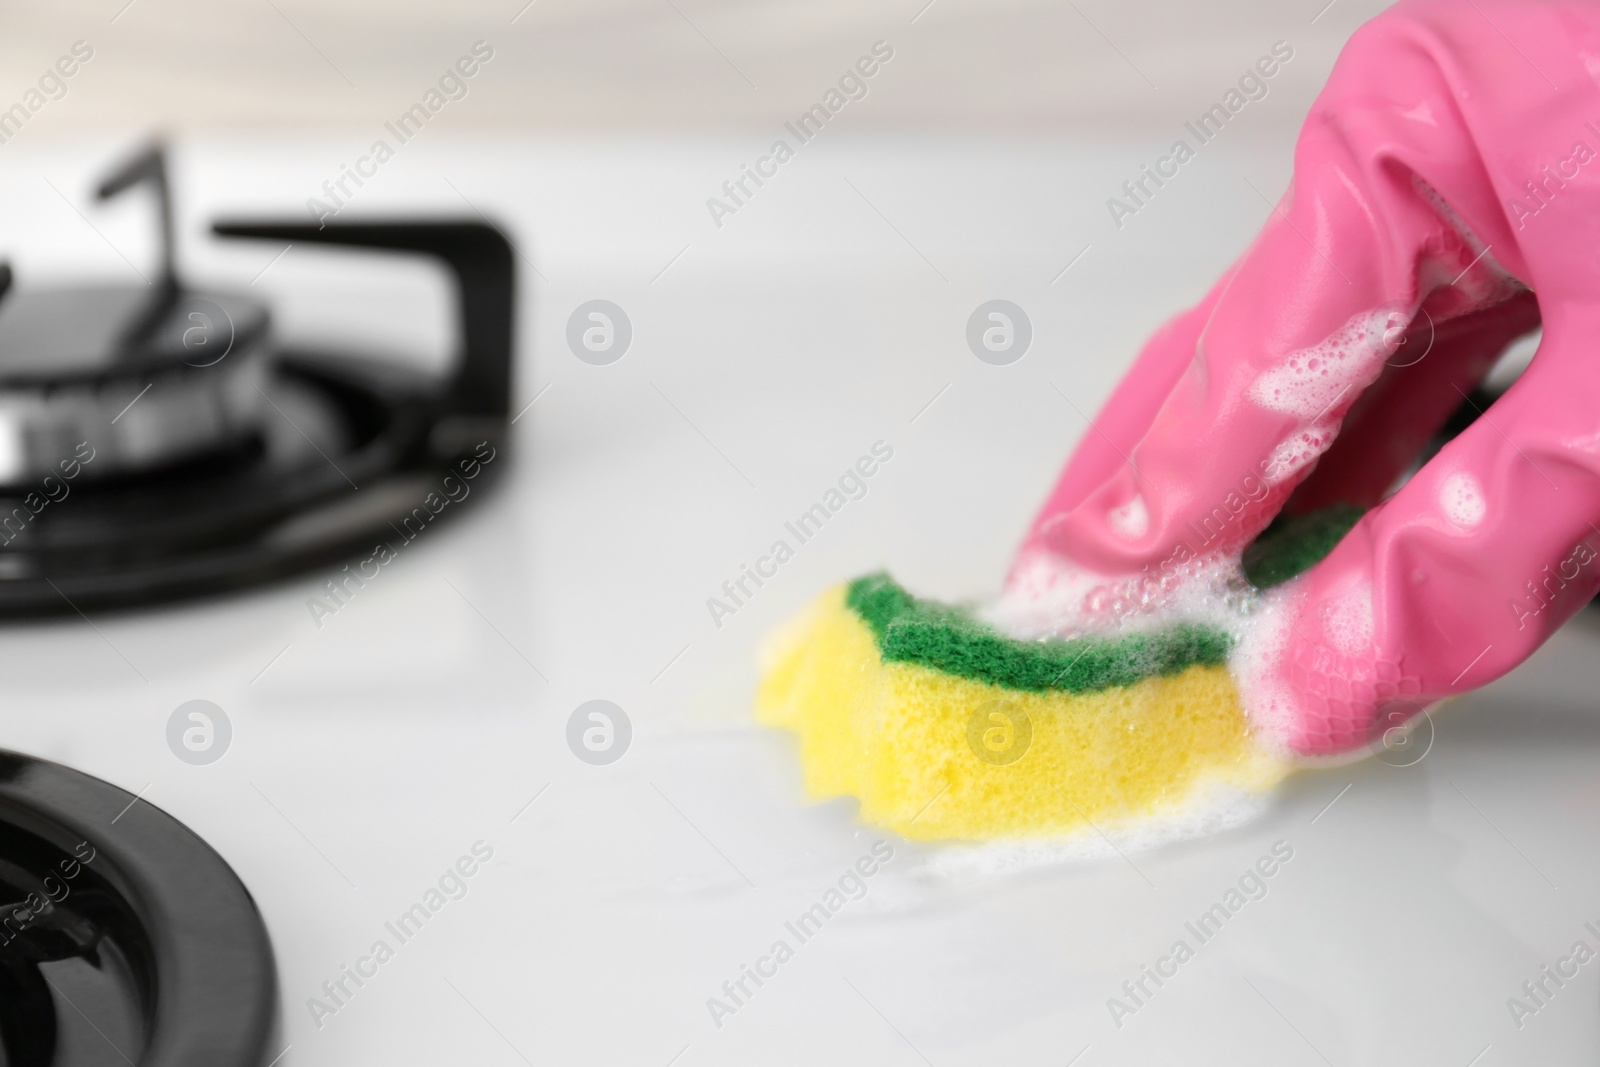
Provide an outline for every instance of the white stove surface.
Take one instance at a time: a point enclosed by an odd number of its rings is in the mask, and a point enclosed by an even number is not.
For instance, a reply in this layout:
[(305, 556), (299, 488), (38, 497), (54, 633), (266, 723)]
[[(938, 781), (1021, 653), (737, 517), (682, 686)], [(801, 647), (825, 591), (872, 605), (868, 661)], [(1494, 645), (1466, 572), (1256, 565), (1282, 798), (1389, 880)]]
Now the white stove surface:
[[(491, 498), (422, 537), (320, 627), (307, 605), (329, 573), (207, 603), (15, 626), (0, 631), (5, 744), (111, 780), (187, 822), (233, 865), (265, 912), (281, 971), (284, 1065), (421, 1063), (710, 1064), (1509, 1064), (1578, 1062), (1600, 1045), (1600, 964), (1588, 963), (1519, 1027), (1506, 1002), (1600, 927), (1600, 718), (1593, 705), (1600, 626), (1579, 619), (1515, 674), (1438, 714), (1431, 749), (1415, 766), (1368, 763), (1294, 776), (1258, 822), (1220, 837), (1120, 859), (947, 882), (918, 873), (933, 851), (855, 824), (850, 803), (804, 804), (792, 745), (748, 719), (759, 641), (827, 583), (885, 565), (921, 593), (959, 599), (993, 592), (1030, 513), (1143, 336), (1202, 289), (1250, 239), (1288, 178), (1288, 143), (1220, 145), (1118, 232), (1103, 201), (1163, 143), (830, 138), (807, 147), (719, 230), (704, 204), (773, 134), (700, 141), (418, 139), (353, 201), (348, 217), (395, 209), (472, 214), (463, 199), (503, 222), (523, 257), (515, 442)], [(397, 267), (368, 282), (325, 253), (203, 243), (198, 224), (215, 212), (297, 215), (360, 139), (188, 143), (178, 155), (187, 267), (298, 302), (283, 326), (393, 342), (417, 361), (439, 360), (449, 321), (431, 270)], [(8, 248), (22, 283), (84, 267), (133, 281), (151, 246), (136, 207), (93, 208), (84, 192), (115, 144), (43, 142), (7, 147)], [(856, 500), (719, 629), (705, 603), (879, 439), (895, 454)], [(1007, 368), (980, 364), (964, 346), (966, 317), (990, 298), (1015, 300), (1035, 324), (1033, 350)], [(633, 722), (631, 749), (609, 766), (587, 766), (567, 748), (567, 718), (589, 699), (614, 700)], [(566, 317), (592, 298), (623, 306), (635, 333), (624, 359), (593, 367), (566, 348)], [(193, 767), (168, 750), (167, 718), (192, 698), (219, 704), (234, 730), (222, 760)], [(894, 850), (866, 891), (803, 945), (786, 928), (881, 838)], [(1255, 900), (1203, 945), (1187, 929), (1279, 841), (1294, 851)], [(389, 928), (475, 848), (493, 853), (403, 944)], [(730, 1014), (715, 1018), (707, 1003), (782, 938), (795, 952)], [(1196, 951), (1128, 1016), (1107, 1006), (1182, 938)], [(393, 953), (335, 1001), (324, 991), (381, 940)]]

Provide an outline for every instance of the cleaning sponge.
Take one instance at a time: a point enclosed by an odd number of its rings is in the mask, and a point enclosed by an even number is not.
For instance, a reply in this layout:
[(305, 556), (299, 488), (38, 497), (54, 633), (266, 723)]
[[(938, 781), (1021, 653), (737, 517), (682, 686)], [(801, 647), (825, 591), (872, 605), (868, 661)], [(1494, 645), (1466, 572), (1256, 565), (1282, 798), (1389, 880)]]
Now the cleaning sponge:
[(1054, 837), (1186, 812), (1197, 797), (1216, 789), (1265, 792), (1285, 774), (1288, 765), (1253, 739), (1226, 661), (1233, 639), (1223, 630), (1183, 622), (1160, 630), (1026, 642), (1000, 633), (966, 610), (916, 599), (882, 573), (829, 589), (772, 642), (757, 703), (758, 719), (798, 734), (807, 792), (817, 799), (848, 795), (860, 798), (862, 818), (917, 840)]

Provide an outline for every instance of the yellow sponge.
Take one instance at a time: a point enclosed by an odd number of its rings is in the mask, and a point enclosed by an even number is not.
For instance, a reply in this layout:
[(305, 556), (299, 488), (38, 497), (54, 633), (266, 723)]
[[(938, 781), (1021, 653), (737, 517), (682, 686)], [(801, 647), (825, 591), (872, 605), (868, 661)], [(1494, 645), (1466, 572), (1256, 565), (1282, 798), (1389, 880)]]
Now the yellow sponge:
[(758, 719), (798, 734), (807, 793), (818, 800), (849, 794), (860, 799), (862, 818), (914, 839), (991, 839), (1056, 837), (1129, 824), (1145, 817), (1177, 816), (1211, 786), (1263, 793), (1284, 776), (1288, 765), (1254, 741), (1224, 658), (1232, 640), (1219, 632), (1179, 626), (1161, 633), (1042, 642), (1017, 641), (996, 633), (964, 612), (912, 598), (885, 576), (876, 575), (830, 589), (772, 641), (757, 704)]

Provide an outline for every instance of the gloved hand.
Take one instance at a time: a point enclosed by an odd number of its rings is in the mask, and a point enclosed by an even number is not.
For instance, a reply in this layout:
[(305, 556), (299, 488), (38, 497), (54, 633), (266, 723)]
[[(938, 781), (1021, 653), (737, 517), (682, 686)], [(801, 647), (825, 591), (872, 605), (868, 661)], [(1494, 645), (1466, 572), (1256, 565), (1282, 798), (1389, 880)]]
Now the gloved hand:
[[(1270, 595), (1269, 623), (1250, 636), (1240, 690), (1254, 722), (1304, 756), (1358, 750), (1431, 703), (1487, 683), (1521, 662), (1600, 588), (1600, 310), (1600, 5), (1569, 0), (1402, 0), (1352, 37), (1300, 133), (1292, 185), (1252, 246), (1200, 303), (1155, 334), (1086, 433), (1022, 546), (1003, 601), (1012, 607), (1083, 594), (1088, 612), (1113, 601), (1161, 603), (1216, 560), (1232, 560), (1275, 517), (1346, 501), (1370, 509), (1322, 563)], [(1534, 362), (1504, 396), (1386, 499), (1422, 447), (1515, 337), (1544, 325)]]

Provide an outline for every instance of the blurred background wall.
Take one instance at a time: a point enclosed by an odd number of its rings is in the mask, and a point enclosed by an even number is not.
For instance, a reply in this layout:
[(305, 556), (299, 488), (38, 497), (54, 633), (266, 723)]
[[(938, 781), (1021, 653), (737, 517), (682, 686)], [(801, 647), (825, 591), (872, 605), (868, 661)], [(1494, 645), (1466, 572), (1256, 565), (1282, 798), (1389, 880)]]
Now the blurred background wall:
[(380, 122), (412, 103), (472, 41), (488, 41), (496, 57), (449, 118), (452, 127), (676, 131), (779, 124), (810, 104), (875, 40), (886, 40), (897, 52), (891, 69), (875, 80), (852, 126), (961, 131), (1124, 131), (1133, 126), (1164, 130), (1215, 99), (1275, 40), (1289, 41), (1296, 54), (1271, 87), (1295, 106), (1273, 108), (1272, 125), (1298, 122), (1349, 32), (1385, 5), (1381, 0), (888, 0), (459, 0), (450, 3), (389, 0), (74, 0), (44, 4), (11, 1), (0, 6), (0, 108), (17, 101), (76, 40), (90, 43), (95, 57), (68, 84), (68, 93), (36, 114), (27, 136), (159, 128), (179, 133), (338, 129)]

